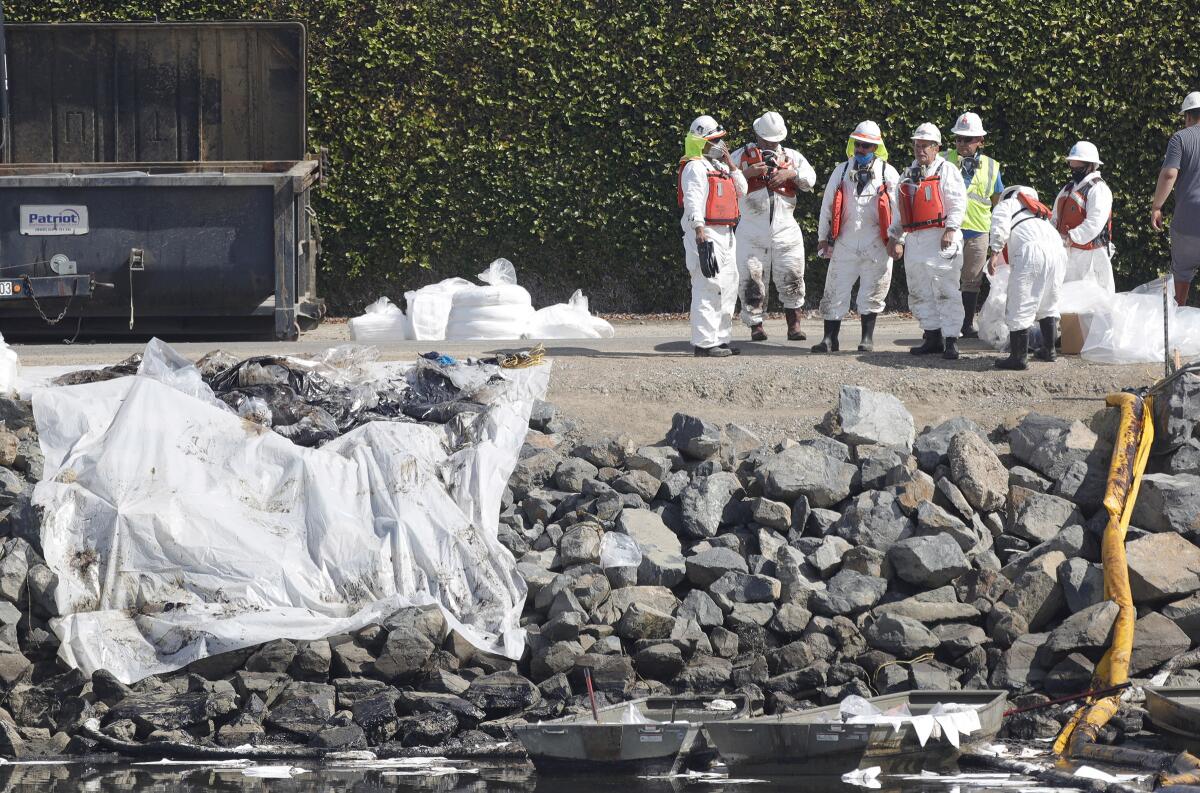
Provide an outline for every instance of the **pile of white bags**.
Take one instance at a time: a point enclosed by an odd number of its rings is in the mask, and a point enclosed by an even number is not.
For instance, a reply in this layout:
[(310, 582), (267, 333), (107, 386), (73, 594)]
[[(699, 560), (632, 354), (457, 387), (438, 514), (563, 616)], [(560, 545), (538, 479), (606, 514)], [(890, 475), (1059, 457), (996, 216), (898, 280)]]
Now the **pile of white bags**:
[(578, 289), (568, 303), (552, 305), (535, 311), (528, 291), (518, 285), (515, 268), (511, 262), (504, 258), (493, 261), (477, 278), (485, 284), (477, 285), (461, 278), (452, 278), (405, 293), (407, 314), (384, 297), (371, 304), (363, 315), (350, 320), (351, 337), (355, 342), (380, 343), (413, 340), (490, 340), (611, 338), (615, 335), (611, 324), (590, 314), (587, 299)]
[(516, 339), (524, 337), (535, 313), (529, 292), (517, 284), (515, 268), (508, 259), (499, 259), (492, 262), (488, 269), (476, 277), (487, 285), (466, 287), (455, 292), (445, 332), (445, 339), (460, 340)]
[(369, 344), (407, 339), (410, 333), (410, 327), (403, 311), (397, 307), (386, 297), (382, 297), (366, 307), (364, 315), (349, 320), (351, 336), (354, 341)]

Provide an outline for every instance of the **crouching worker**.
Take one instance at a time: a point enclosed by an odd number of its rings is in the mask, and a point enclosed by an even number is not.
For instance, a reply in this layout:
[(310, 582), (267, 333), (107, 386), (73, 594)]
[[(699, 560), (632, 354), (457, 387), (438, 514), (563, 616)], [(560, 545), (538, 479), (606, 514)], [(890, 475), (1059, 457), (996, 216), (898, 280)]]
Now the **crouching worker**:
[(1046, 361), (1056, 361), (1055, 346), (1059, 313), (1058, 300), (1067, 266), (1067, 255), (1058, 232), (1050, 220), (1052, 210), (1040, 203), (1037, 193), (1031, 187), (1013, 186), (1004, 190), (1000, 201), (993, 210), (989, 243), (989, 274), (1006, 259), (1011, 268), (1006, 299), (1006, 322), (1009, 332), (1010, 352), (1008, 358), (998, 360), (995, 365), (999, 369), (1026, 370), (1029, 332), (1035, 320), (1039, 323), (1042, 343), (1035, 356)]
[(838, 352), (840, 325), (850, 307), (852, 289), (858, 281), (857, 309), (861, 319), (860, 351), (872, 351), (876, 317), (884, 310), (892, 276), (892, 261), (887, 251), (888, 232), (894, 212), (898, 174), (886, 161), (887, 154), (878, 125), (868, 120), (860, 123), (850, 135), (846, 161), (831, 174), (825, 189), (819, 221), (818, 255), (829, 259), (820, 311), (824, 321), (823, 341), (812, 347), (814, 353)]
[(941, 142), (940, 131), (931, 123), (922, 123), (912, 137), (914, 160), (903, 176), (898, 191), (899, 212), (890, 229), (890, 253), (893, 258), (904, 257), (910, 309), (923, 330), (923, 344), (909, 350), (914, 355), (942, 352), (945, 359), (959, 359), (957, 343), (965, 314), (960, 291), (960, 281), (963, 258), (961, 226), (966, 208), (966, 188), (959, 169), (949, 164), (939, 153)]
[(679, 164), (677, 185), (679, 206), (683, 209), (681, 221), (686, 265), (691, 277), (691, 340), (696, 356), (727, 357), (738, 352), (730, 346), (734, 310), (738, 295), (739, 278), (736, 261), (736, 241), (734, 232), (739, 218), (738, 198), (746, 194), (747, 183), (740, 170), (733, 167), (729, 151), (721, 139), (727, 133), (711, 116), (703, 115), (693, 120), (685, 141), (685, 153)]

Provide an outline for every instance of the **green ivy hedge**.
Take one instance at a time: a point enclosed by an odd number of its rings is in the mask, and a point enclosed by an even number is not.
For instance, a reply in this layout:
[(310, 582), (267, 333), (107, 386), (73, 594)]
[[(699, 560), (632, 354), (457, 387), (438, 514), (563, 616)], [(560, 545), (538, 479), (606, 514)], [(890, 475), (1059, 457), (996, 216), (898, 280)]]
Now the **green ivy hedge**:
[[(582, 286), (600, 311), (683, 311), (688, 302), (673, 179), (686, 123), (701, 111), (717, 116), (739, 144), (750, 136), (750, 121), (765, 109), (779, 110), (790, 125), (790, 141), (817, 169), (820, 185), (843, 156), (846, 134), (863, 117), (878, 120), (898, 164), (908, 163), (907, 137), (919, 122), (932, 119), (944, 132), (962, 110), (976, 109), (990, 132), (988, 152), (1005, 164), (1005, 182), (1031, 184), (1050, 196), (1067, 176), (1063, 156), (1072, 142), (1084, 137), (1098, 144), (1115, 197), (1118, 282), (1127, 288), (1169, 266), (1167, 239), (1148, 230), (1148, 210), (1159, 165), (1182, 95), (1200, 83), (1187, 16), (1171, 5), (1127, 0), (1055, 0), (1035, 6), (1024, 0), (933, 4), (916, 0), (807, 0), (722, 4), (692, 0), (494, 0), (486, 3), (389, 0), (12, 0), (5, 6), (10, 21), (301, 19), (309, 26), (310, 145), (328, 147), (333, 172), (316, 202), (325, 234), (323, 292), (335, 311), (353, 312), (382, 292), (398, 298), (404, 290), (451, 275), (473, 275), (497, 255), (510, 258), (538, 304), (562, 299)], [(809, 292), (813, 304), (820, 299), (825, 263), (813, 255), (818, 195), (804, 195), (797, 210), (810, 247)]]

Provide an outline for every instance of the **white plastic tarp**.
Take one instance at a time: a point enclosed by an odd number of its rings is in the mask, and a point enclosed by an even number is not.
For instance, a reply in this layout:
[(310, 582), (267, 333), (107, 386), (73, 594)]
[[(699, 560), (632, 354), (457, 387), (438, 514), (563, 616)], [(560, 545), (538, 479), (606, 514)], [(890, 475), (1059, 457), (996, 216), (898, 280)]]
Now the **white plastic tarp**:
[(34, 390), (33, 406), (45, 459), (45, 475), (34, 491), (34, 503), (45, 509), (42, 539), (47, 563), (58, 576), (57, 603), (61, 617), (51, 623), (62, 641), (61, 658), (87, 674), (104, 667), (126, 683), (182, 667), (197, 659), (279, 638), (312, 640), (359, 628), (408, 605), (437, 605), (453, 628), (478, 648), (516, 658), (523, 652), (524, 633), (518, 626), (526, 590), (511, 555), (496, 539), (501, 496), (525, 436), (533, 399), (545, 395), (549, 366), (504, 371), (507, 386), (497, 391), (465, 444), (449, 427), (393, 422), (371, 422), (317, 449), (303, 448), (224, 409), (144, 375), (82, 385)]

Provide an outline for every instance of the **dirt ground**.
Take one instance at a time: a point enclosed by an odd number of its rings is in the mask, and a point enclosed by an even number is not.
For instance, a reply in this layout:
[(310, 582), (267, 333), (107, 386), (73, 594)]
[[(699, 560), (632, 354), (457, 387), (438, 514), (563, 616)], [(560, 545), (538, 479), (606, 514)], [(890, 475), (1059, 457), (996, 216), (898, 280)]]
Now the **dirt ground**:
[[(739, 423), (772, 443), (786, 437), (806, 437), (835, 401), (841, 384), (856, 384), (893, 393), (903, 401), (921, 426), (959, 415), (970, 417), (988, 429), (1030, 410), (1086, 419), (1102, 408), (1105, 395), (1128, 387), (1146, 385), (1162, 374), (1160, 365), (1111, 366), (1065, 356), (1053, 365), (1031, 360), (1028, 372), (1004, 372), (992, 368), (998, 354), (976, 340), (963, 342), (964, 357), (956, 362), (908, 355), (906, 348), (920, 340), (915, 324), (908, 318), (887, 315), (878, 322), (875, 353), (857, 353), (858, 323), (844, 325), (841, 354), (820, 356), (808, 352), (820, 333), (820, 320), (806, 320), (807, 342), (787, 342), (782, 319), (767, 320), (771, 341), (754, 344), (739, 324), (734, 335), (744, 354), (730, 359), (693, 358), (686, 322), (677, 319), (649, 318), (617, 321), (615, 339), (548, 342), (547, 347), (554, 366), (549, 399), (592, 433), (624, 432), (640, 443), (661, 440), (674, 412), (689, 412), (711, 421)], [(218, 346), (238, 355), (313, 353), (350, 340), (346, 323), (329, 322), (294, 343), (248, 342), (179, 342), (175, 348), (193, 359)], [(142, 343), (14, 346), (24, 366), (110, 364), (142, 349)], [(461, 357), (522, 348), (527, 342), (407, 342), (380, 346), (381, 358), (401, 361), (433, 349)]]

